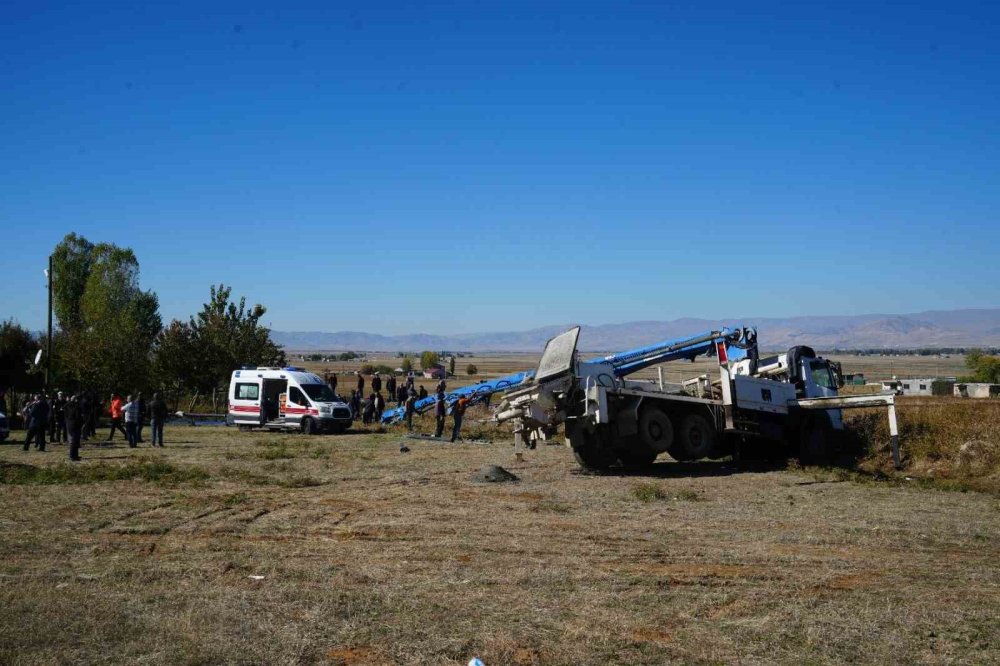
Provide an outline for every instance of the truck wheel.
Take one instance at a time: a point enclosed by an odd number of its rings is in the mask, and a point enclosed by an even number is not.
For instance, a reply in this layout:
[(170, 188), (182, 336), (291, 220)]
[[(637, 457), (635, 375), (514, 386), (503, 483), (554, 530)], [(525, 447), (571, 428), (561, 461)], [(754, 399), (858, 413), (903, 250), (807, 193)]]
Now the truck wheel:
[(650, 448), (639, 438), (631, 438), (619, 447), (618, 452), (618, 457), (623, 466), (630, 468), (637, 469), (647, 468), (652, 465), (658, 454), (656, 451)]
[(833, 434), (829, 425), (824, 419), (809, 419), (802, 424), (799, 442), (799, 462), (804, 465), (828, 465), (832, 459), (833, 449)]
[(639, 419), (639, 438), (646, 448), (655, 454), (669, 450), (673, 444), (674, 438), (674, 429), (669, 417), (658, 408), (645, 409)]
[(599, 437), (594, 433), (590, 433), (582, 428), (574, 428), (565, 433), (574, 452), (574, 456), (581, 467), (588, 470), (601, 471), (608, 469), (616, 462), (617, 458), (609, 449), (603, 447)]
[(307, 417), (302, 420), (302, 432), (308, 435), (315, 435), (317, 432), (317, 426), (315, 422), (312, 418)]
[(695, 460), (712, 456), (716, 449), (717, 439), (717, 434), (715, 429), (706, 418), (699, 414), (688, 414), (682, 421), (677, 445), (670, 454), (679, 460)]

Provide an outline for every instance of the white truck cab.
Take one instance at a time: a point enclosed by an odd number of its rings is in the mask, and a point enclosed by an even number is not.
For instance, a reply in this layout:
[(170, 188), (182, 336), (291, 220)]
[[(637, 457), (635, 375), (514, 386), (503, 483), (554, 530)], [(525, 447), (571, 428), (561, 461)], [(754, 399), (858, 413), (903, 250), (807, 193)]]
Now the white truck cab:
[(352, 423), (352, 413), (349, 406), (341, 400), (319, 376), (297, 367), (259, 367), (236, 370), (232, 374), (229, 392), (229, 406), (227, 422), (243, 429), (260, 428), (272, 430), (299, 430), (308, 434), (323, 432), (343, 433)]

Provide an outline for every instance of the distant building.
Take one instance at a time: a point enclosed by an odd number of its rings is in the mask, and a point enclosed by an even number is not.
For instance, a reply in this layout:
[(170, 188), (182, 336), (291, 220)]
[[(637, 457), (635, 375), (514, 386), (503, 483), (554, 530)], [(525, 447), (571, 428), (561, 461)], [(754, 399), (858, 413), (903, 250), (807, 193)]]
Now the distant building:
[(447, 375), (446, 369), (442, 366), (436, 365), (431, 368), (423, 371), (424, 378), (431, 379), (445, 379)]
[(845, 374), (843, 377), (845, 386), (846, 385), (864, 386), (867, 382), (863, 373), (855, 373), (851, 374)]
[(947, 396), (952, 395), (955, 384), (955, 378), (906, 378), (900, 379), (886, 380), (881, 382), (882, 390), (891, 390), (901, 395), (914, 396)]
[(1000, 397), (1000, 384), (980, 383), (958, 383), (954, 385), (953, 393), (956, 397), (973, 398), (996, 398)]

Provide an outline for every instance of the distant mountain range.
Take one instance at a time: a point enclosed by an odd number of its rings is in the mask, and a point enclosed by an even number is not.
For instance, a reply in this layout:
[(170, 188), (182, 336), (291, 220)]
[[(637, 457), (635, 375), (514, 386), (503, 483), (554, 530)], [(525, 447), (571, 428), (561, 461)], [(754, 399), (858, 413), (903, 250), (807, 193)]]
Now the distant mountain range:
[[(818, 349), (899, 348), (922, 348), (976, 346), (1000, 346), (1000, 308), (925, 312), (901, 315), (809, 316), (782, 318), (701, 319), (685, 318), (667, 321), (641, 321), (582, 327), (580, 349), (590, 351), (611, 351), (628, 349), (663, 340), (691, 335), (721, 326), (754, 325), (758, 330), (761, 347), (767, 350), (780, 350), (798, 344), (808, 344)], [(539, 352), (548, 339), (574, 325), (562, 324), (521, 331), (447, 335), (416, 334), (392, 336), (350, 331), (334, 332), (296, 332), (272, 331), (273, 338), (288, 350), (418, 351), (422, 350)]]

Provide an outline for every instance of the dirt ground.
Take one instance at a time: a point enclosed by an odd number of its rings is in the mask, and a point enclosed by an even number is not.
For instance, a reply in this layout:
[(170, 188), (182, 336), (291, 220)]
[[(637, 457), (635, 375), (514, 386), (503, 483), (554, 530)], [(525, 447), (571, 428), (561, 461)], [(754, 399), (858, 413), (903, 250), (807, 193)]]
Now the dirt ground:
[[(240, 432), (225, 428), (168, 426), (166, 449), (84, 448), (85, 462), (69, 468), (65, 446), (26, 454), (17, 446), (0, 446), (0, 663), (285, 664), (463, 664), (477, 655), (489, 666), (502, 664), (825, 663), (1000, 663), (1000, 499), (990, 494), (839, 480), (810, 470), (662, 461), (647, 475), (582, 475), (563, 446), (545, 446), (514, 462), (509, 441), (452, 444), (404, 439), (401, 430), (315, 437)], [(480, 484), (469, 476), (486, 464), (500, 464), (521, 477), (517, 483)], [(401, 440), (413, 450), (399, 453)]]

